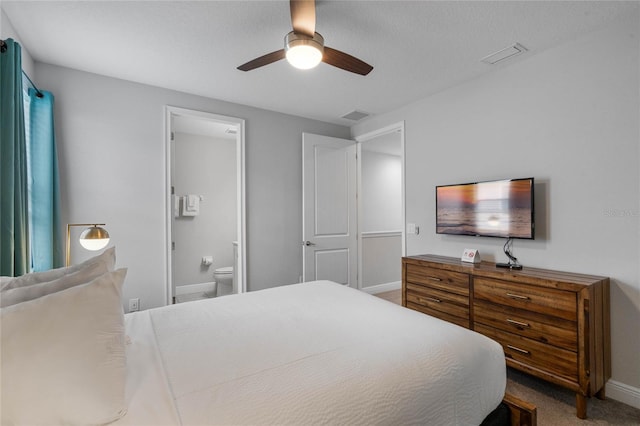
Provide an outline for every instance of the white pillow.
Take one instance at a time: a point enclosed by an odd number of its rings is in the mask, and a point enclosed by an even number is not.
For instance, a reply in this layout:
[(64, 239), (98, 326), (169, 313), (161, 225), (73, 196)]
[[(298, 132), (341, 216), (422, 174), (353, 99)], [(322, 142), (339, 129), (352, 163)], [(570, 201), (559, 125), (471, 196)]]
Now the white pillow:
[(126, 268), (104, 274), (87, 284), (77, 286), (36, 299), (0, 309), (0, 322), (2, 326), (0, 361), (1, 381), (0, 423), (7, 424), (51, 425), (55, 424), (84, 425), (110, 423), (126, 414), (125, 394), (126, 366), (124, 334), (124, 316), (121, 301), (122, 284), (126, 275)]
[(10, 283), (14, 278), (12, 277), (4, 276), (0, 276), (0, 291), (4, 289), (4, 287)]
[(79, 264), (71, 266), (54, 269), (46, 271), (30, 273), (22, 276), (11, 279), (11, 281), (2, 287), (2, 291), (8, 290), (14, 288), (22, 287), (39, 283), (52, 281), (71, 273), (76, 272), (93, 263), (105, 263), (108, 271), (113, 271), (115, 267), (115, 247), (111, 247), (102, 253)]
[(21, 287), (13, 288), (0, 292), (0, 307), (5, 307), (20, 303), (70, 288), (77, 285), (85, 284), (109, 271), (107, 269), (107, 265), (103, 262), (95, 262), (75, 272), (63, 276), (53, 281), (34, 284)]

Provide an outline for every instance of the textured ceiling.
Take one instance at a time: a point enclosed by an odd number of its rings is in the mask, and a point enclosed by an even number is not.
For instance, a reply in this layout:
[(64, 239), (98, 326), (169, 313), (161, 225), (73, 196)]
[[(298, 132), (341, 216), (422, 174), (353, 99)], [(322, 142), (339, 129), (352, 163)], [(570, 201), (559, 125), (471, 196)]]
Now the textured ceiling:
[[(523, 60), (542, 51), (603, 27), (633, 10), (637, 14), (639, 2), (590, 1), (318, 1), (316, 31), (324, 36), (326, 45), (358, 57), (375, 67), (366, 78), (323, 64), (309, 71), (296, 70), (284, 60), (250, 72), (236, 71), (237, 66), (260, 55), (282, 48), (284, 35), (291, 30), (288, 1), (4, 1), (0, 4), (34, 60), (104, 75), (344, 125), (354, 123), (340, 117), (354, 110), (375, 114), (384, 113), (493, 70)], [(528, 53), (493, 66), (482, 63), (480, 59), (517, 42), (527, 47)]]

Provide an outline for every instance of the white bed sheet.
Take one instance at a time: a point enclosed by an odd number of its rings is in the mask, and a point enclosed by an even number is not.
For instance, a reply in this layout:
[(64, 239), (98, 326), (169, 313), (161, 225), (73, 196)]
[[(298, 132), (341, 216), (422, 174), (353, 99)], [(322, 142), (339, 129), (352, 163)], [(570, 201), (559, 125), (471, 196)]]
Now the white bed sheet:
[(167, 424), (198, 425), (219, 424), (399, 424), (466, 425), (479, 424), (503, 399), (506, 382), (504, 354), (500, 345), (484, 336), (426, 315), (406, 309), (362, 292), (326, 280), (273, 288), (261, 291), (158, 308), (125, 316), (129, 339), (127, 396), (129, 401), (129, 413), (116, 424)]

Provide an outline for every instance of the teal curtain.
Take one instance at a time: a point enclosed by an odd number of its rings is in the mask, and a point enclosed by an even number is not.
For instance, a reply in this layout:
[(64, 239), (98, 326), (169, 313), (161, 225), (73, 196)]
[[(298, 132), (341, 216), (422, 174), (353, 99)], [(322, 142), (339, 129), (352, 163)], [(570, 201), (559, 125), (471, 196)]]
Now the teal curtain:
[(30, 261), (28, 218), (28, 192), (26, 146), (24, 121), (21, 55), (21, 48), (13, 39), (7, 39), (0, 55), (0, 204), (0, 276), (18, 276), (29, 272)]
[(30, 88), (28, 93), (27, 134), (27, 152), (29, 176), (29, 225), (32, 271), (41, 271), (63, 266), (62, 241), (60, 222), (60, 199), (57, 156), (55, 138), (53, 114), (54, 96), (49, 92)]

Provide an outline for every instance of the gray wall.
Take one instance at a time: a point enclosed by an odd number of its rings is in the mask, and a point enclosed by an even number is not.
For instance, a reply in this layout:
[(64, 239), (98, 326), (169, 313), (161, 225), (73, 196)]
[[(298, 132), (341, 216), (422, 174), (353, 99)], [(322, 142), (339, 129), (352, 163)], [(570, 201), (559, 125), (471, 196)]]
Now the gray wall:
[[(197, 216), (179, 216), (173, 220), (173, 239), (176, 249), (172, 251), (173, 261), (172, 270), (175, 286), (190, 284), (212, 282), (215, 268), (234, 266), (232, 241), (237, 240), (236, 175), (236, 140), (219, 138), (175, 132), (175, 145), (173, 183), (177, 197), (192, 194), (201, 195), (200, 210)], [(202, 256), (213, 256), (213, 264), (209, 266), (201, 265)]]
[(387, 291), (391, 289), (386, 287), (375, 289), (371, 288), (380, 285), (386, 285), (395, 284), (397, 287), (401, 281), (402, 238), (400, 233), (389, 234), (388, 232), (383, 234), (366, 234), (362, 235), (362, 287), (364, 289), (371, 289), (371, 292)]
[[(301, 273), (301, 133), (307, 132), (343, 137), (349, 137), (349, 129), (344, 127), (97, 75), (47, 64), (36, 63), (36, 80), (41, 87), (54, 93), (56, 105), (56, 129), (60, 163), (63, 222), (105, 222), (117, 251), (117, 264), (129, 268), (123, 299), (140, 298), (141, 310), (163, 305), (166, 285), (165, 225), (165, 179), (164, 106), (169, 105), (246, 119), (246, 190), (248, 289), (253, 290), (297, 282)], [(74, 263), (89, 255), (75, 247)]]
[(420, 235), (407, 235), (407, 254), (431, 253), (459, 257), (465, 247), (478, 248), (483, 259), (505, 261), (502, 239), (435, 235), (435, 185), (501, 178), (534, 176), (536, 180), (536, 241), (516, 240), (513, 253), (524, 265), (611, 276), (611, 316), (613, 381), (633, 387), (629, 394), (617, 387), (609, 387), (606, 394), (620, 398), (631, 395), (630, 403), (640, 404), (640, 215), (639, 27), (640, 21), (637, 15), (604, 30), (581, 38), (554, 49), (533, 54), (529, 58), (392, 112), (375, 117), (352, 128), (352, 135), (357, 136), (405, 119), (406, 179), (406, 221), (421, 226)]

